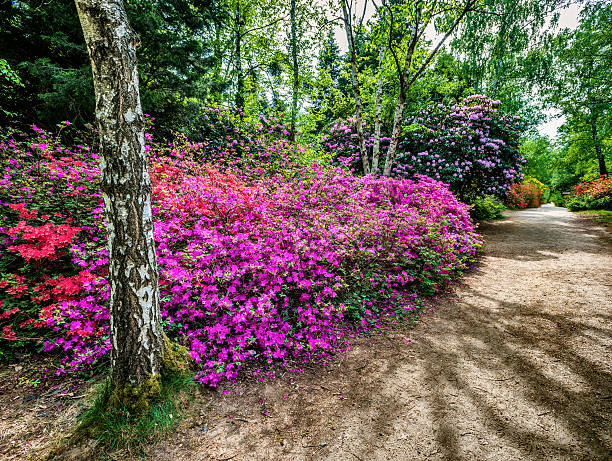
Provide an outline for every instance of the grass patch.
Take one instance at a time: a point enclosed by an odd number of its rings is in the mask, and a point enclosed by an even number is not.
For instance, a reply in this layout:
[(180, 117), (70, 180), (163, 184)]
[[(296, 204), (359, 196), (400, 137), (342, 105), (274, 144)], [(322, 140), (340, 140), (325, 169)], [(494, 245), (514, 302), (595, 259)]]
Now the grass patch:
[(576, 214), (590, 218), (599, 224), (608, 227), (612, 227), (612, 210), (588, 210), (586, 211), (582, 211), (576, 212)]
[(58, 443), (58, 446), (44, 458), (48, 460), (63, 459), (62, 455), (76, 446), (83, 445), (93, 441), (93, 446), (85, 447), (84, 459), (103, 459), (118, 451), (124, 451), (133, 457), (146, 456), (146, 445), (173, 428), (183, 415), (198, 385), (191, 376), (180, 375), (162, 376), (161, 393), (142, 414), (132, 414), (125, 408), (113, 408), (108, 405), (112, 392), (109, 378), (100, 384), (94, 395), (92, 405), (79, 418), (79, 423), (72, 433)]

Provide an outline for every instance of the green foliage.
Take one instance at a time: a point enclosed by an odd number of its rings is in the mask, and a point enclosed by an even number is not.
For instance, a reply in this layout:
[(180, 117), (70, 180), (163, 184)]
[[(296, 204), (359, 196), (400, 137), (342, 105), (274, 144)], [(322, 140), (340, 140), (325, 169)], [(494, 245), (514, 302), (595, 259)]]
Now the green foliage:
[(6, 117), (12, 117), (16, 114), (2, 108), (2, 101), (8, 101), (13, 99), (12, 93), (15, 87), (24, 87), (18, 74), (13, 70), (5, 59), (0, 58), (0, 112)]
[(589, 210), (587, 211), (582, 211), (577, 213), (581, 216), (584, 216), (594, 220), (598, 224), (600, 224), (606, 227), (612, 227), (612, 210)]
[(556, 191), (558, 192), (553, 192), (551, 193), (549, 198), (549, 202), (553, 203), (555, 206), (560, 207), (565, 207), (566, 205), (566, 198), (561, 194), (563, 193)]
[(503, 218), (503, 212), (506, 208), (504, 204), (497, 197), (490, 195), (488, 195), (481, 198), (476, 198), (472, 204), (472, 208), (470, 210), (470, 215), (473, 220), (478, 221), (485, 221), (501, 219)]
[(551, 78), (545, 90), (548, 101), (565, 116), (565, 122), (562, 127), (563, 163), (569, 171), (584, 179), (592, 178), (607, 173), (607, 166), (612, 160), (612, 144), (610, 140), (612, 125), (612, 118), (610, 94), (612, 94), (612, 49), (610, 45), (612, 37), (612, 6), (607, 2), (594, 1), (586, 4), (582, 10), (579, 27), (575, 30), (563, 30), (556, 39), (552, 51), (554, 57), (550, 74)]
[(197, 385), (191, 376), (170, 375), (162, 377), (160, 394), (143, 414), (133, 414), (125, 408), (115, 408), (108, 406), (113, 394), (110, 384), (110, 380), (106, 379), (99, 387), (95, 394), (92, 405), (80, 418), (80, 422), (75, 431), (64, 443), (68, 446), (72, 445), (85, 437), (94, 438), (101, 449), (108, 453), (123, 449), (135, 455), (141, 455), (146, 454), (146, 444), (172, 429), (184, 413), (188, 400), (188, 395), (194, 392)]
[(566, 202), (565, 206), (572, 211), (593, 210), (608, 210), (612, 209), (612, 197), (607, 197), (593, 198), (587, 195), (581, 195), (569, 198)]
[(532, 126), (538, 122), (539, 114), (538, 106), (534, 102), (534, 91), (547, 74), (550, 60), (550, 53), (543, 52), (551, 39), (550, 29), (545, 28), (550, 24), (555, 25), (558, 17), (555, 11), (563, 2), (559, 0), (482, 0), (478, 8), (468, 14), (451, 46), (456, 55), (461, 55), (462, 72), (476, 93), (485, 93), (490, 97), (502, 100), (502, 109), (519, 115)]

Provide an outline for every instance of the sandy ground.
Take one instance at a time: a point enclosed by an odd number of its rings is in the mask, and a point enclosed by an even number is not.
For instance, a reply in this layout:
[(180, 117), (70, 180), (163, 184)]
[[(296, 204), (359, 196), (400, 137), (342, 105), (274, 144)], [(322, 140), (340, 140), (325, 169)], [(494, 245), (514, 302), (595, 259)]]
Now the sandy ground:
[[(546, 206), (541, 209), (507, 213), (508, 219), (481, 226), (487, 241), (484, 259), (477, 269), (469, 274), (452, 295), (436, 301), (437, 312), (426, 315), (414, 330), (361, 339), (347, 354), (325, 367), (311, 367), (304, 373), (265, 382), (243, 382), (214, 393), (202, 391), (175, 432), (150, 447), (151, 460), (358, 460), (612, 460), (612, 241), (606, 231), (560, 208)], [(0, 459), (20, 459), (42, 445), (45, 437), (19, 423), (0, 395)], [(50, 435), (60, 432), (57, 418), (45, 425), (44, 418), (35, 422)], [(33, 413), (37, 404), (18, 401), (21, 414)]]

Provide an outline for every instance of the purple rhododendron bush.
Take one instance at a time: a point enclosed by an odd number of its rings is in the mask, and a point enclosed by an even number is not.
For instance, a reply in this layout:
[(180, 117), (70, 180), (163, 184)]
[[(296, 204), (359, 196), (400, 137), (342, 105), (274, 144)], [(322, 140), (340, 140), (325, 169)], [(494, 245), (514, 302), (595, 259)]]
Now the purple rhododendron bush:
[[(163, 322), (167, 335), (189, 347), (200, 383), (216, 387), (224, 379), (234, 380), (248, 361), (263, 369), (295, 359), (317, 359), (345, 347), (348, 334), (385, 323), (414, 318), (419, 308), (419, 296), (435, 294), (472, 260), (481, 244), (465, 205), (458, 201), (445, 184), (421, 175), (413, 179), (357, 177), (338, 168), (303, 161), (305, 148), (263, 136), (248, 142), (258, 147), (255, 154), (244, 148), (238, 157), (231, 149), (232, 141), (213, 149), (209, 143), (190, 143), (184, 138), (173, 144), (157, 145), (148, 137)], [(11, 359), (18, 350), (57, 356), (57, 373), (69, 373), (104, 364), (109, 350), (109, 303), (108, 264), (96, 153), (72, 135), (70, 143), (34, 127), (33, 134), (7, 133), (0, 140), (0, 205), (2, 212), (0, 219), (0, 358)], [(263, 170), (258, 157), (267, 159)]]
[[(405, 120), (392, 173), (394, 177), (409, 178), (422, 174), (447, 183), (455, 194), (468, 201), (488, 194), (504, 198), (512, 184), (523, 179), (522, 166), (526, 161), (518, 150), (520, 136), (525, 131), (525, 123), (517, 116), (505, 113), (499, 109), (500, 103), (483, 95), (472, 95), (451, 106), (439, 104), (424, 107)], [(335, 163), (359, 173), (362, 169), (355, 124), (350, 119), (347, 123), (340, 122), (333, 126), (329, 135), (321, 137), (322, 147), (333, 156)], [(378, 167), (382, 170), (389, 143), (389, 137), (381, 137), (381, 161)], [(373, 137), (364, 126), (367, 151), (372, 155)]]

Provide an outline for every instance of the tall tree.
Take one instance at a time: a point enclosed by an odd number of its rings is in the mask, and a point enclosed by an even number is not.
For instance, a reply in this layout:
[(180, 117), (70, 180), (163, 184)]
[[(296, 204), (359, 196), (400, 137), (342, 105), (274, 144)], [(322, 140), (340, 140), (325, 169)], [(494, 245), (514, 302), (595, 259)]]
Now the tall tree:
[[(357, 57), (355, 43), (354, 29), (353, 0), (341, 0), (341, 4), (345, 29), (349, 50), (349, 55), (353, 88), (355, 103), (355, 121), (357, 132), (358, 141), (364, 174), (370, 174), (370, 166), (367, 151), (365, 145), (363, 126), (363, 105), (359, 81), (357, 65)], [(367, 0), (364, 6), (364, 14), (367, 4)], [(361, 27), (361, 23), (357, 27), (358, 31)]]
[[(395, 48), (390, 45), (390, 49), (396, 63), (400, 86), (399, 93), (395, 107), (390, 143), (386, 156), (384, 170), (384, 176), (390, 176), (397, 148), (401, 134), (402, 123), (404, 118), (404, 110), (408, 90), (421, 75), (445, 42), (461, 22), (467, 13), (473, 9), (478, 0), (448, 1), (409, 0), (400, 9), (402, 22), (411, 24), (403, 66), (400, 66)], [(438, 41), (436, 46), (430, 51), (419, 66), (415, 65), (415, 53), (418, 49), (419, 42), (423, 40), (425, 32), (430, 24), (436, 21), (443, 24), (443, 35)], [(391, 27), (394, 27), (393, 9), (388, 7), (391, 18)]]
[(290, 119), (290, 135), (293, 141), (295, 140), (296, 132), (296, 124), (298, 105), (299, 77), (298, 51), (297, 32), (296, 4), (296, 0), (291, 0), (290, 5), (290, 40), (292, 63), (292, 72), (293, 76), (292, 87), (292, 99)]
[(534, 99), (529, 90), (539, 82), (546, 72), (548, 61), (534, 51), (548, 46), (552, 36), (551, 32), (558, 19), (560, 7), (569, 0), (481, 0), (477, 8), (467, 13), (465, 19), (459, 27), (456, 37), (451, 43), (451, 51), (462, 60), (462, 70), (469, 80), (475, 91), (502, 100), (503, 108), (515, 112), (522, 111), (524, 116), (530, 101)]
[(116, 401), (132, 408), (140, 405), (159, 390), (163, 347), (164, 343), (159, 303), (158, 274), (153, 232), (153, 221), (151, 209), (151, 183), (147, 169), (144, 133), (144, 119), (140, 101), (136, 60), (137, 36), (129, 25), (122, 0), (75, 0), (92, 67), (96, 101), (96, 118), (100, 139), (99, 151), (102, 182), (101, 186), (108, 232), (111, 327), (111, 381)]
[(377, 69), (378, 73), (377, 78), (374, 108), (374, 135), (372, 153), (372, 171), (376, 173), (378, 172), (380, 156), (381, 139), (382, 117), (383, 90), (384, 86), (384, 72), (385, 56), (387, 48), (387, 41), (385, 36), (385, 32), (391, 33), (391, 28), (386, 26), (386, 1), (382, 0), (381, 15), (380, 19), (381, 25), (381, 38), (379, 48), (378, 65)]
[(612, 40), (612, 7), (608, 2), (596, 1), (586, 4), (581, 14), (581, 20), (578, 28), (574, 31), (566, 30), (559, 34), (553, 50), (555, 57), (551, 74), (553, 83), (547, 88), (548, 99), (559, 109), (566, 118), (565, 128), (566, 140), (574, 145), (586, 156), (596, 160), (600, 175), (607, 175), (606, 153), (605, 144), (610, 139), (612, 122)]

